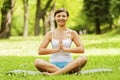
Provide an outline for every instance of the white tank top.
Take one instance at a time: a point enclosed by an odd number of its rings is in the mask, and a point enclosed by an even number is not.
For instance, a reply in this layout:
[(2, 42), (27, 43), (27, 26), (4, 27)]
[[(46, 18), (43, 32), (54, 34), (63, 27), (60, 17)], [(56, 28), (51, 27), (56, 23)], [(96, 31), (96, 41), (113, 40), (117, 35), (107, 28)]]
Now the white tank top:
[[(60, 51), (52, 54), (51, 54), (50, 58), (50, 62), (69, 62), (73, 60), (71, 53)], [(67, 39), (62, 40), (62, 43), (64, 47), (69, 48), (71, 47), (72, 42), (71, 38), (67, 38)], [(55, 39), (52, 37), (52, 42), (51, 40), (52, 48), (56, 48), (59, 47), (59, 40)], [(71, 31), (70, 34), (71, 36)], [(53, 32), (52, 31), (52, 33), (53, 33)], [(53, 37), (53, 34), (52, 35)]]

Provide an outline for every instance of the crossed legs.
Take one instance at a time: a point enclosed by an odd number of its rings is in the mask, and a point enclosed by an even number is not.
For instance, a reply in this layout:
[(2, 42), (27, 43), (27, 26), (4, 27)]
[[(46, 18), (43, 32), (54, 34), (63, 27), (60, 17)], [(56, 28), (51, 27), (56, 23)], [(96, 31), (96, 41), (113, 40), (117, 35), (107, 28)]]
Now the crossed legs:
[(36, 59), (34, 62), (35, 67), (41, 72), (47, 72), (52, 73), (58, 71), (56, 70), (60, 70), (61, 69), (56, 66), (42, 59)]
[(81, 56), (79, 57), (66, 65), (64, 68), (60, 68), (48, 62), (41, 59), (36, 59), (34, 63), (37, 69), (47, 75), (54, 75), (68, 73), (72, 73), (80, 71), (85, 65), (87, 61), (87, 60), (86, 56)]

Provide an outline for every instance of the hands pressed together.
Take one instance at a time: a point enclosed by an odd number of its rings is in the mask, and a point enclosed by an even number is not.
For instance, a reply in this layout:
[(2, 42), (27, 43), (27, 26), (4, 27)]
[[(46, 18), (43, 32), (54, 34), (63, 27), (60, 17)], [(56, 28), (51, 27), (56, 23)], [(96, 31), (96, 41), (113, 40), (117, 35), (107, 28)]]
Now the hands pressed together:
[(63, 46), (62, 41), (63, 40), (61, 36), (59, 39), (59, 47), (57, 49), (58, 53), (60, 51), (65, 51), (65, 47)]

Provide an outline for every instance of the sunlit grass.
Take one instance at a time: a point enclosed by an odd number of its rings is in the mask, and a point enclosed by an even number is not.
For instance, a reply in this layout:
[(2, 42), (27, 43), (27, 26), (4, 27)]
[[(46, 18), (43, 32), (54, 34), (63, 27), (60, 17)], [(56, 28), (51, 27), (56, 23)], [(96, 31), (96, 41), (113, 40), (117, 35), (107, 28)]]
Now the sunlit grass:
[[(65, 79), (70, 80), (81, 80), (79, 79), (86, 80), (101, 80), (99, 79), (106, 80), (119, 80), (120, 76), (119, 78), (120, 70), (120, 55), (113, 55), (115, 56), (111, 55), (113, 56), (88, 56), (88, 61), (86, 65), (83, 69), (84, 70), (98, 68), (110, 68), (114, 71), (110, 72), (104, 72), (91, 74), (83, 75), (62, 75), (54, 76), (48, 77), (50, 76), (37, 75), (33, 76), (35, 75), (30, 76), (32, 75), (21, 74), (19, 75), (6, 75), (5, 73), (8, 71), (16, 69), (34, 70), (36, 70), (36, 68), (35, 68), (33, 63), (36, 58), (38, 58), (38, 57), (26, 56), (1, 56), (0, 59), (0, 65), (1, 63), (0, 68), (1, 68), (0, 71), (0, 75), (1, 79), (6, 80), (19, 80), (17, 79), (22, 80), (42, 80), (40, 79), (49, 80), (62, 80), (60, 79), (67, 80)], [(48, 60), (48, 57), (39, 57), (40, 58), (42, 58)], [(75, 59), (78, 56), (74, 56)]]
[[(11, 37), (10, 39), (4, 40), (0, 40), (0, 80), (119, 80), (120, 78), (119, 76), (120, 72), (120, 39), (119, 41), (120, 36), (118, 35), (113, 36), (97, 35), (81, 35), (80, 37), (83, 43), (84, 43), (85, 51), (86, 56), (87, 54), (88, 60), (87, 65), (82, 69), (84, 70), (98, 68), (110, 68), (114, 71), (113, 72), (107, 73), (108, 72), (102, 73), (98, 73), (83, 75), (63, 75), (53, 76), (49, 77), (49, 76), (37, 75), (33, 76), (29, 75), (5, 75), (6, 72), (12, 70), (17, 69), (36, 70), (33, 63), (36, 58), (42, 58), (48, 60), (49, 60), (48, 56), (39, 56), (37, 52), (37, 50), (43, 38), (42, 36), (36, 37), (29, 37), (24, 39), (23, 37)], [(73, 55), (75, 59), (78, 55)], [(74, 44), (71, 46), (74, 47)], [(47, 48), (50, 48), (50, 44), (49, 47)]]
[[(41, 36), (37, 37), (29, 37), (25, 39), (21, 37), (11, 37), (10, 39), (6, 40), (0, 40), (0, 55), (3, 56), (9, 55), (20, 56), (38, 56), (38, 55), (37, 51), (40, 44), (43, 38), (44, 37)], [(120, 36), (119, 35), (117, 36), (106, 36), (96, 35), (98, 36), (92, 35), (81, 35), (80, 37), (81, 39), (84, 44), (85, 50), (85, 54), (89, 55), (93, 54), (98, 55), (104, 54), (105, 55), (109, 55), (107, 54), (113, 55), (120, 54), (120, 39), (119, 41)], [(50, 46), (50, 43), (48, 48), (52, 48)], [(74, 44), (71, 46), (74, 47)]]

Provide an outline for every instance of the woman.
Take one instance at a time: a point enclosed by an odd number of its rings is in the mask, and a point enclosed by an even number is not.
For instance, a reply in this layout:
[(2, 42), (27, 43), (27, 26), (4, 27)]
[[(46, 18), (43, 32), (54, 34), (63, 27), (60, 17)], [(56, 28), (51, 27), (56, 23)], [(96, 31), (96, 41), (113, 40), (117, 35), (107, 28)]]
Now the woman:
[[(80, 40), (79, 36), (75, 31), (71, 30), (66, 27), (66, 23), (68, 19), (69, 15), (68, 11), (67, 11), (64, 9), (59, 9), (54, 13), (54, 17), (57, 24), (57, 28), (55, 30), (47, 32), (38, 50), (39, 55), (45, 55), (50, 54), (50, 62), (48, 62), (42, 59), (36, 59), (34, 63), (36, 67), (39, 71), (43, 72), (43, 74), (48, 75), (54, 75), (68, 73), (72, 73), (79, 72), (85, 65), (87, 61), (87, 58), (85, 56), (81, 56), (74, 60), (73, 59), (71, 55), (71, 53), (76, 53), (81, 54), (79, 53), (84, 53), (84, 48), (83, 44)], [(50, 42), (51, 42), (52, 48), (53, 49), (48, 49), (47, 47)], [(73, 43), (77, 46), (74, 48), (70, 48), (72, 42), (75, 42)]]

